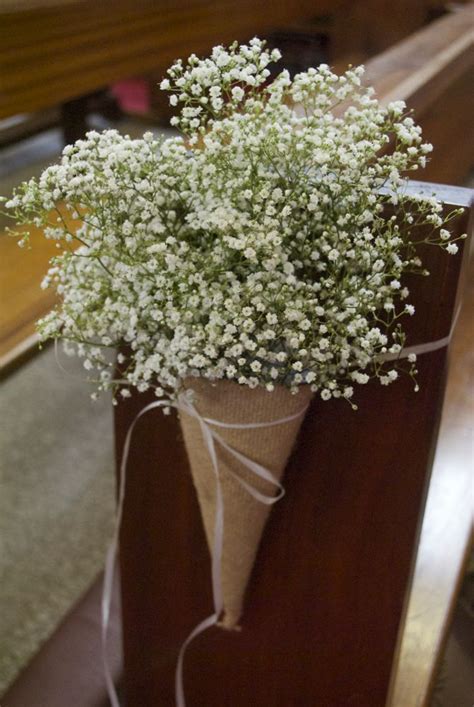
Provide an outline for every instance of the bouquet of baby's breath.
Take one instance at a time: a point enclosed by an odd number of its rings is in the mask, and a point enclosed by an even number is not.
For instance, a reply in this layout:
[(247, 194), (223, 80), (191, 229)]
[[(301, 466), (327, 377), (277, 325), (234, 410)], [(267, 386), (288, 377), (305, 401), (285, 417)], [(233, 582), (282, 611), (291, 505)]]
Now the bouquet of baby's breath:
[[(62, 303), (39, 323), (42, 338), (61, 338), (74, 348), (103, 389), (118, 386), (106, 349), (117, 346), (129, 354), (119, 354), (121, 395), (150, 389), (175, 401), (184, 388), (198, 389), (206, 416), (219, 418), (220, 398), (204, 384), (217, 382), (216, 390), (228, 392), (234, 402), (226, 408), (226, 421), (252, 421), (252, 401), (264, 401), (259, 421), (284, 417), (294, 391), (302, 401), (317, 392), (324, 400), (341, 397), (351, 402), (353, 386), (377, 377), (384, 386), (397, 379), (401, 367), (414, 374), (414, 360), (394, 359), (404, 346), (403, 318), (415, 312), (402, 276), (407, 273), (425, 273), (418, 252), (420, 226), (425, 226), (422, 243), (439, 244), (451, 254), (457, 250), (435, 199), (405, 194), (406, 173), (424, 166), (431, 145), (422, 142), (421, 131), (400, 101), (382, 107), (361, 81), (363, 67), (353, 68), (337, 77), (325, 64), (290, 78), (286, 70), (270, 81), (269, 64), (281, 58), (277, 49), (271, 52), (257, 38), (245, 46), (216, 47), (207, 60), (191, 55), (186, 66), (177, 60), (160, 87), (170, 92), (170, 103), (182, 107), (171, 123), (182, 131), (182, 137), (133, 140), (114, 131), (94, 132), (63, 151), (61, 162), (20, 188), (6, 206), (18, 221), (44, 227), (45, 236), (63, 241), (66, 250), (54, 260), (43, 285), (56, 287)], [(270, 442), (273, 472), (281, 474), (299, 426), (298, 421), (282, 448), (275, 446), (284, 435), (277, 429)], [(188, 450), (198, 447), (199, 424), (190, 418), (184, 426)], [(196, 481), (201, 500), (212, 495), (213, 475), (208, 463), (206, 484)], [(209, 541), (212, 546), (213, 512), (204, 515)], [(234, 602), (232, 623), (239, 616), (241, 597)], [(259, 456), (253, 441), (246, 453)], [(73, 240), (80, 241), (77, 249), (67, 248)], [(232, 475), (221, 475), (235, 485)]]
[[(43, 285), (56, 287), (63, 302), (39, 324), (41, 335), (73, 342), (87, 369), (97, 369), (101, 388), (113, 385), (110, 361), (103, 348), (127, 345), (130, 354), (120, 377), (132, 386), (173, 395), (187, 376), (232, 380), (249, 387), (308, 384), (324, 398), (353, 396), (353, 383), (365, 384), (374, 375), (385, 385), (396, 379), (398, 364), (382, 365), (381, 354), (398, 352), (404, 344), (403, 316), (414, 313), (401, 279), (406, 272), (424, 272), (411, 233), (423, 223), (430, 227), (425, 241), (440, 244), (452, 253), (457, 249), (443, 225), (440, 205), (433, 199), (405, 194), (402, 173), (422, 167), (432, 146), (422, 143), (421, 132), (400, 101), (381, 108), (369, 89), (361, 87), (362, 66), (336, 77), (325, 64), (291, 78), (284, 70), (270, 83), (268, 65), (279, 58), (279, 51), (267, 52), (264, 42), (255, 39), (247, 46), (216, 47), (208, 60), (191, 56), (186, 67), (178, 60), (160, 86), (171, 92), (170, 103), (182, 105), (180, 115), (171, 121), (184, 132), (184, 137), (133, 140), (114, 131), (94, 132), (63, 151), (62, 161), (20, 188), (6, 206), (18, 221), (45, 227), (45, 237), (63, 240), (67, 250), (55, 259)], [(386, 219), (384, 206), (393, 203), (394, 215)], [(73, 239), (82, 243), (76, 251), (66, 246)], [(83, 222), (71, 231), (71, 219)]]

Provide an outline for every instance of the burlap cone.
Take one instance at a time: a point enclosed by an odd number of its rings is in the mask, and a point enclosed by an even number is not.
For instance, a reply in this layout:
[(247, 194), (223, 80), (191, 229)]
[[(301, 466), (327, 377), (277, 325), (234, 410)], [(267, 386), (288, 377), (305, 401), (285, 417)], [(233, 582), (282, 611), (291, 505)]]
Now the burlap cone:
[[(227, 628), (235, 628), (241, 616), (244, 596), (265, 523), (271, 508), (255, 499), (229, 474), (229, 469), (267, 495), (276, 495), (275, 487), (263, 479), (257, 477), (220, 445), (216, 443), (224, 506), (224, 532), (221, 574), (224, 614), (221, 624)], [(195, 391), (194, 405), (201, 416), (228, 423), (245, 423), (270, 422), (293, 415), (303, 409), (312, 397), (308, 385), (301, 386), (299, 394), (293, 395), (284, 386), (277, 386), (272, 393), (262, 388), (251, 389), (230, 381), (220, 381), (214, 385), (205, 379), (191, 378), (184, 384)], [(304, 417), (304, 413), (296, 419), (277, 426), (247, 430), (215, 428), (220, 435), (232, 448), (271, 471), (277, 479), (281, 479)], [(181, 413), (181, 425), (200, 506), (209, 548), (212, 556), (216, 507), (216, 481), (210, 457), (198, 421), (187, 413)]]

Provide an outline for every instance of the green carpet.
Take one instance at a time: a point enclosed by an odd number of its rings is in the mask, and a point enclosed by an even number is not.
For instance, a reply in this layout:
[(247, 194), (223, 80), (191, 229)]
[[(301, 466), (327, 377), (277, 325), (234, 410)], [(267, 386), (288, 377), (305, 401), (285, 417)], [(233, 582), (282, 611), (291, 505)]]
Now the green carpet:
[(0, 694), (49, 635), (70, 607), (86, 589), (103, 566), (104, 555), (113, 524), (114, 492), (112, 409), (110, 399), (105, 397), (93, 403), (81, 364), (76, 360), (61, 356), (62, 364), (74, 375), (67, 375), (58, 368), (51, 346), (0, 383)]

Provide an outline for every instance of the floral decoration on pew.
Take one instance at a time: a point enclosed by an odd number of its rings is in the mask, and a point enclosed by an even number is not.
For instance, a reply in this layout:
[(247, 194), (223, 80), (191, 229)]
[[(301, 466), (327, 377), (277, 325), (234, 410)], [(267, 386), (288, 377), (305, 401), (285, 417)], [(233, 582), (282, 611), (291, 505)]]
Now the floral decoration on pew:
[[(38, 324), (42, 338), (61, 338), (79, 355), (101, 389), (129, 396), (130, 389), (153, 392), (181, 408), (181, 421), (213, 561), (219, 553), (226, 626), (235, 626), (242, 610), (243, 596), (268, 510), (247, 494), (249, 483), (272, 501), (273, 488), (242, 462), (227, 458), (215, 469), (198, 420), (179, 404), (183, 391), (193, 391), (196, 408), (201, 416), (226, 423), (218, 429), (222, 441), (280, 479), (301, 424), (302, 410), (314, 393), (326, 400), (341, 398), (353, 405), (354, 387), (377, 378), (385, 386), (396, 380), (402, 369), (415, 376), (415, 357), (398, 357), (405, 344), (404, 318), (415, 313), (404, 278), (407, 273), (426, 274), (418, 246), (432, 243), (454, 254), (458, 248), (446, 225), (459, 211), (443, 216), (437, 200), (405, 193), (406, 174), (424, 166), (431, 149), (401, 100), (384, 107), (362, 83), (363, 67), (351, 68), (339, 77), (324, 64), (291, 77), (284, 69), (272, 81), (269, 66), (281, 56), (255, 38), (247, 45), (216, 46), (209, 58), (175, 62), (161, 85), (180, 112), (171, 122), (183, 134), (159, 139), (148, 133), (136, 141), (115, 131), (93, 132), (64, 150), (61, 161), (19, 188), (5, 206), (17, 221), (36, 224), (66, 249), (53, 261), (43, 287), (56, 287), (62, 302)], [(218, 502), (214, 474), (218, 474), (225, 511), (226, 534), (216, 540), (214, 521)], [(118, 353), (119, 382), (106, 351), (113, 346), (129, 353)], [(76, 250), (68, 247), (74, 239), (81, 244)]]
[[(353, 386), (377, 377), (384, 385), (396, 380), (400, 363), (383, 364), (379, 355), (400, 350), (404, 343), (403, 317), (415, 312), (401, 278), (408, 272), (425, 273), (412, 234), (421, 223), (431, 227), (424, 242), (439, 244), (452, 254), (458, 249), (444, 226), (440, 205), (435, 199), (404, 194), (405, 173), (424, 166), (432, 146), (422, 142), (421, 132), (400, 101), (381, 108), (370, 89), (361, 86), (362, 66), (337, 77), (325, 64), (291, 78), (284, 70), (269, 84), (269, 64), (281, 57), (277, 50), (270, 51), (256, 38), (247, 46), (216, 47), (208, 59), (189, 58), (187, 66), (178, 60), (160, 86), (171, 92), (171, 104), (183, 106), (172, 123), (184, 133), (183, 137), (131, 139), (114, 131), (94, 132), (63, 151), (62, 162), (20, 187), (6, 205), (17, 222), (45, 227), (45, 237), (82, 243), (78, 250), (65, 250), (54, 262), (42, 286), (56, 286), (63, 302), (39, 323), (41, 335), (74, 342), (87, 370), (98, 369), (101, 388), (114, 387), (112, 365), (102, 348), (128, 345), (130, 353), (121, 378), (141, 391), (153, 387), (158, 395), (175, 395), (186, 375), (231, 380), (250, 387), (309, 384), (324, 399), (353, 396)], [(385, 218), (385, 204), (394, 204), (394, 215)], [(83, 222), (76, 231), (68, 226), (72, 219)], [(334, 108), (345, 106), (336, 118)]]

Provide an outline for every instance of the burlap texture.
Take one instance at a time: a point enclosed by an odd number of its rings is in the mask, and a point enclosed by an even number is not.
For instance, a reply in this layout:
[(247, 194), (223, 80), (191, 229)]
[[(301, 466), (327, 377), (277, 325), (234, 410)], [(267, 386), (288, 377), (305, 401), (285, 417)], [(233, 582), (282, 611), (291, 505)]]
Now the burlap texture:
[[(224, 505), (224, 534), (221, 573), (224, 614), (221, 624), (227, 628), (235, 628), (241, 615), (245, 591), (253, 566), (265, 523), (271, 508), (255, 499), (229, 474), (229, 468), (264, 494), (275, 495), (277, 491), (270, 483), (256, 476), (217, 443), (216, 448), (218, 458)], [(272, 393), (262, 388), (251, 389), (230, 381), (220, 381), (214, 385), (205, 379), (189, 378), (184, 384), (195, 391), (194, 403), (199, 415), (226, 423), (253, 423), (274, 421), (297, 413), (309, 403), (311, 393), (307, 385), (301, 386), (299, 394), (292, 395), (286, 387), (276, 386)], [(277, 479), (281, 479), (304, 417), (304, 413), (299, 418), (273, 427), (242, 430), (214, 428), (231, 447), (268, 469)], [(211, 461), (198, 421), (187, 413), (180, 413), (181, 425), (211, 556), (213, 548), (216, 507), (216, 480)]]

